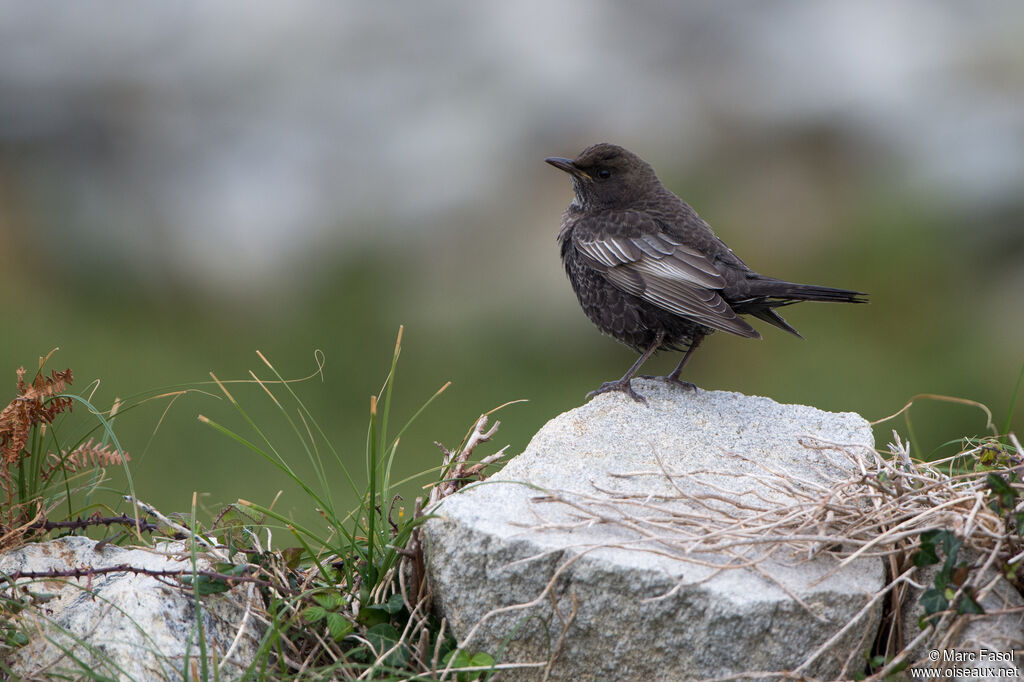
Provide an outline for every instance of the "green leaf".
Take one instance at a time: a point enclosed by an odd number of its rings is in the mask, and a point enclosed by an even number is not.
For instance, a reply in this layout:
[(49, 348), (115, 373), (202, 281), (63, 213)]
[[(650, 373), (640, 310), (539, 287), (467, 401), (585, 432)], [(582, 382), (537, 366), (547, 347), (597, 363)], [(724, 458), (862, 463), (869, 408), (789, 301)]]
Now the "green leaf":
[(999, 475), (994, 473), (989, 473), (986, 478), (986, 483), (996, 496), (996, 508), (994, 510), (998, 515), (1005, 510), (1011, 510), (1015, 507), (1019, 492), (1006, 480)]
[(5, 644), (15, 648), (27, 645), (30, 641), (28, 637), (25, 633), (18, 631), (8, 631), (5, 637)]
[[(451, 665), (452, 669), (486, 667), (493, 666), (495, 662), (493, 658), (488, 654), (484, 652), (478, 652), (471, 655), (466, 650), (451, 650), (442, 659), (445, 665)], [(460, 682), (468, 682), (483, 679), (486, 673), (482, 671), (473, 671), (459, 674), (455, 678)]]
[(919, 601), (925, 609), (927, 615), (931, 615), (938, 612), (943, 611), (948, 608), (949, 602), (938, 589), (930, 588), (923, 593)]
[[(198, 592), (202, 596), (221, 593), (229, 591), (232, 586), (224, 577), (216, 576), (199, 575), (194, 583)], [(216, 573), (226, 576), (245, 576), (249, 571), (249, 566), (245, 564), (235, 564), (224, 562), (214, 563), (212, 567)], [(181, 579), (183, 584), (193, 585), (193, 575), (184, 575)]]
[(379, 624), (374, 626), (367, 631), (367, 635), (372, 635), (376, 637), (380, 637), (386, 639), (390, 639), (392, 644), (398, 640), (399, 634), (394, 626), (384, 623), (386, 624)]
[(310, 623), (315, 623), (326, 617), (327, 611), (321, 606), (309, 606), (302, 611), (302, 615), (305, 620)]
[[(366, 637), (378, 657), (393, 647), (398, 641), (400, 636), (397, 630), (391, 625), (387, 623), (380, 623), (367, 630)], [(408, 660), (409, 652), (406, 646), (402, 645), (383, 660), (384, 665), (396, 667), (403, 666)]]
[(285, 562), (285, 565), (290, 569), (297, 569), (304, 551), (303, 547), (290, 547), (282, 550), (281, 555)]
[(471, 657), (470, 662), (470, 666), (476, 667), (493, 666), (495, 663), (494, 659), (488, 654), (484, 652), (478, 652)]
[(335, 612), (329, 612), (326, 614), (328, 631), (334, 641), (340, 641), (352, 633), (354, 628), (351, 622), (350, 622), (340, 614)]
[(213, 565), (214, 570), (218, 573), (231, 576), (242, 576), (248, 574), (249, 566), (246, 564), (236, 564), (224, 562), (218, 562)]
[(917, 567), (923, 567), (935, 564), (939, 562), (939, 558), (936, 551), (934, 532), (930, 532), (921, 534), (920, 539), (919, 551), (914, 555), (913, 563)]
[(911, 661), (910, 656), (894, 666), (891, 670), (891, 674), (894, 675), (906, 669), (910, 665)]
[(470, 657), (467, 651), (463, 650), (453, 650), (444, 655), (443, 662), (446, 666), (451, 665), (452, 668), (460, 668), (467, 667), (470, 663)]
[[(196, 590), (200, 596), (222, 593), (229, 591), (232, 587), (222, 578), (199, 575), (195, 581)], [(183, 584), (189, 585), (193, 584), (193, 575), (184, 575), (181, 578)]]
[(949, 571), (947, 570), (936, 571), (933, 582), (935, 589), (940, 592), (944, 592), (948, 586), (949, 578)]
[[(28, 592), (31, 598), (33, 603), (38, 606), (39, 605), (45, 604), (59, 597), (59, 595), (55, 593), (33, 592)], [(21, 610), (19, 609), (12, 612), (16, 613)]]
[(335, 611), (344, 606), (344, 598), (336, 592), (315, 593), (312, 598), (325, 609), (328, 610)]
[(945, 562), (951, 566), (955, 560), (959, 550), (962, 545), (962, 541), (951, 531), (947, 530), (941, 530), (940, 537), (942, 542), (943, 550), (947, 558)]
[(380, 607), (387, 611), (388, 613), (393, 614), (398, 613), (405, 605), (403, 596), (399, 593), (395, 593), (389, 598), (386, 603), (380, 605)]
[(985, 612), (981, 605), (973, 597), (969, 590), (965, 590), (960, 599), (957, 608), (957, 612), (960, 614), (984, 614)]
[(371, 628), (378, 624), (387, 623), (390, 619), (390, 614), (385, 608), (379, 605), (363, 606), (359, 611), (357, 618), (358, 623)]
[(1009, 495), (1014, 498), (1018, 496), (1018, 492), (1014, 489), (1006, 479), (995, 473), (989, 473), (986, 478), (986, 482), (991, 489), (997, 494), (1001, 496), (1005, 495)]

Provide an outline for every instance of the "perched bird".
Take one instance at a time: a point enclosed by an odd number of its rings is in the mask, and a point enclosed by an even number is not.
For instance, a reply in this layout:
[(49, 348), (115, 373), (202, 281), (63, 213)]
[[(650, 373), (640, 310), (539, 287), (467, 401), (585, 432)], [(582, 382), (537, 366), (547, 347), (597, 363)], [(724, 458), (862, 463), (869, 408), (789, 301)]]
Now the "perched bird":
[(632, 389), (631, 380), (644, 362), (658, 350), (686, 351), (678, 365), (664, 380), (694, 390), (694, 385), (679, 379), (683, 368), (704, 337), (718, 329), (751, 339), (761, 336), (741, 315), (750, 315), (800, 337), (799, 333), (778, 314), (776, 308), (803, 301), (866, 303), (866, 295), (856, 291), (788, 282), (755, 273), (714, 234), (708, 224), (686, 203), (663, 186), (650, 165), (631, 152), (614, 144), (602, 143), (587, 148), (573, 160), (553, 156), (545, 161), (570, 175), (576, 197), (564, 212), (558, 239), (565, 270), (584, 312), (599, 329), (642, 354), (620, 380), (605, 383), (588, 396), (619, 390), (646, 404), (646, 400)]

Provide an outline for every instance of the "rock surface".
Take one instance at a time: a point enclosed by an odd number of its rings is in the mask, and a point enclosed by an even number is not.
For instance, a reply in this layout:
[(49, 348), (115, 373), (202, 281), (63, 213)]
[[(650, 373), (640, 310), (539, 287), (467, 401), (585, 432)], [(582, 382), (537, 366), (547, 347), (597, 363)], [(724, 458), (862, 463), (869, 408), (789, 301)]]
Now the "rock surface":
[[(191, 680), (201, 668), (194, 595), (146, 576), (124, 571), (77, 579), (18, 580), (33, 592), (55, 595), (38, 614), (26, 609), (19, 617), (30, 636), (29, 644), (16, 650), (5, 663), (22, 680), (91, 679), (95, 676), (121, 680)], [(63, 570), (126, 564), (141, 569), (191, 571), (191, 561), (181, 542), (172, 547), (178, 554), (170, 555), (154, 550), (107, 545), (98, 551), (96, 542), (86, 537), (68, 537), (29, 545), (0, 556), (0, 572)], [(215, 667), (219, 666), (219, 679), (237, 679), (254, 659), (261, 635), (249, 607), (256, 608), (261, 600), (251, 585), (239, 585), (226, 593), (202, 597), (202, 624), (211, 679)], [(200, 560), (200, 569), (208, 567), (208, 562)]]
[(863, 558), (837, 570), (837, 560), (826, 554), (795, 556), (788, 548), (764, 541), (769, 533), (752, 526), (784, 518), (795, 505), (813, 503), (822, 487), (856, 472), (858, 453), (874, 446), (870, 425), (856, 413), (837, 414), (734, 393), (711, 391), (686, 392), (657, 381), (635, 381), (635, 388), (650, 401), (647, 408), (618, 393), (607, 394), (553, 419), (537, 433), (526, 450), (492, 478), (447, 499), (424, 528), (428, 572), (437, 605), (464, 647), (494, 654), (504, 662), (537, 663), (538, 667), (517, 669), (510, 679), (540, 679), (546, 665), (550, 679), (701, 679), (758, 671), (793, 670), (843, 627), (851, 626), (801, 671), (829, 679), (838, 676), (849, 656), (853, 676), (878, 627), (880, 603), (859, 613), (886, 580), (880, 559)]

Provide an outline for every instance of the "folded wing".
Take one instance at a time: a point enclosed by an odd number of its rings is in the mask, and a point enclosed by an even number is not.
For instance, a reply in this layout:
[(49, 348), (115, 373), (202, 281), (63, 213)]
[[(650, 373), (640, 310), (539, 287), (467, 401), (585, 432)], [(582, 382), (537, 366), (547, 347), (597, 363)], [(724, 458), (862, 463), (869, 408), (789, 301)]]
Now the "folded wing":
[(641, 236), (626, 236), (607, 234), (576, 237), (589, 231), (576, 229), (572, 243), (594, 268), (602, 273), (613, 285), (658, 307), (712, 328), (751, 338), (760, 338), (759, 333), (737, 315), (719, 293), (727, 282), (709, 258), (661, 231), (652, 219), (639, 212), (629, 211), (620, 213), (620, 223), (629, 223), (628, 233)]

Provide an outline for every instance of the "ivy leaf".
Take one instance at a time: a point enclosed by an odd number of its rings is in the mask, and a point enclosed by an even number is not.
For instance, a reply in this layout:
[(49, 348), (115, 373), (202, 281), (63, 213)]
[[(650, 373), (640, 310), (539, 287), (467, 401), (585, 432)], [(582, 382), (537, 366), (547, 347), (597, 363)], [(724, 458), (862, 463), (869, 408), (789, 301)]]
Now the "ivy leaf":
[(367, 639), (371, 641), (380, 654), (384, 651), (377, 647), (375, 642), (389, 642), (387, 648), (394, 645), (399, 639), (399, 632), (391, 625), (386, 623), (375, 625), (367, 631)]
[(997, 474), (993, 473), (989, 473), (986, 478), (986, 482), (989, 488), (996, 494), (999, 504), (1002, 509), (1012, 509), (1015, 505), (1019, 493), (1011, 484)]
[(985, 612), (983, 608), (974, 598), (970, 591), (971, 590), (965, 590), (958, 604), (957, 612), (960, 614), (984, 614)]
[(357, 621), (363, 625), (371, 628), (379, 624), (387, 623), (390, 619), (390, 615), (386, 609), (379, 605), (369, 605), (361, 608), (357, 616)]
[(928, 531), (920, 535), (919, 550), (914, 556), (913, 562), (916, 567), (923, 567), (935, 564), (939, 562), (939, 558), (936, 551), (936, 536), (939, 531)]
[(962, 545), (962, 541), (951, 531), (947, 530), (941, 530), (940, 535), (942, 542), (943, 550), (946, 555), (946, 563), (951, 567), (955, 561), (959, 550)]
[(399, 593), (395, 593), (389, 598), (386, 603), (379, 605), (382, 608), (390, 614), (398, 613), (405, 605), (403, 596)]
[(947, 588), (949, 576), (946, 570), (936, 572), (933, 582), (935, 589), (940, 592), (945, 592)]
[(947, 609), (950, 604), (942, 592), (934, 588), (930, 588), (921, 595), (920, 602), (925, 609), (927, 615), (931, 615), (943, 611)]
[[(380, 623), (367, 630), (366, 637), (378, 658), (383, 654), (393, 648), (400, 638), (398, 631), (388, 623)], [(396, 667), (404, 666), (407, 662), (409, 657), (408, 649), (404, 644), (396, 648), (382, 661), (386, 665)]]

